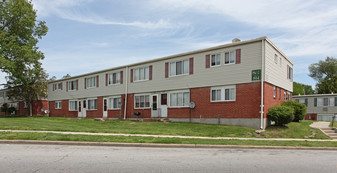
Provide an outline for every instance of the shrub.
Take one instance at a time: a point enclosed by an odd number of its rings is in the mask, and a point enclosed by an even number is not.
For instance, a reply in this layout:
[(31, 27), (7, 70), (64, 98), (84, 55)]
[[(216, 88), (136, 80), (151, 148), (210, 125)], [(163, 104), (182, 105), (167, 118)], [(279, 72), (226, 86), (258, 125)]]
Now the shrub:
[(269, 109), (267, 114), (271, 121), (274, 121), (276, 126), (282, 126), (289, 123), (293, 120), (293, 109), (289, 107), (283, 106), (274, 106)]
[(9, 111), (7, 112), (11, 114), (17, 109), (15, 107), (9, 107), (7, 111)]
[(288, 102), (283, 102), (282, 105), (283, 106), (291, 107), (293, 110), (294, 120), (292, 121), (296, 122), (300, 122), (299, 121), (304, 119), (305, 116), (307, 111), (307, 107), (303, 104), (293, 101), (286, 101)]
[(5, 103), (0, 107), (0, 112), (4, 112), (6, 114), (8, 111), (8, 105), (9, 104)]

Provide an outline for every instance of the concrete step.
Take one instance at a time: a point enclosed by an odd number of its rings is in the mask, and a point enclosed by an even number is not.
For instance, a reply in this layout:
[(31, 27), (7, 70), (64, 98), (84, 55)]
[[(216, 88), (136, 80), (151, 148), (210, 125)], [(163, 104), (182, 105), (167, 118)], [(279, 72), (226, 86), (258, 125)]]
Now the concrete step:
[(332, 139), (337, 139), (337, 136), (332, 136), (334, 137), (329, 137)]
[(330, 128), (321, 128), (319, 129), (326, 130), (333, 130), (335, 129), (328, 127)]
[(335, 130), (322, 130), (326, 133), (335, 133)]
[(337, 133), (326, 133), (327, 135), (333, 137), (331, 136), (336, 136), (337, 138)]

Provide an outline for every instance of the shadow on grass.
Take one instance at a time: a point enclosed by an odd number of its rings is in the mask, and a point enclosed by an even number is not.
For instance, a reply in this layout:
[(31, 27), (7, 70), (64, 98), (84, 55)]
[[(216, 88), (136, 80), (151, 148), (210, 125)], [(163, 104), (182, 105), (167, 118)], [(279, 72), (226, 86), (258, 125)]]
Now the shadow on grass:
[[(30, 117), (29, 115), (0, 115), (0, 118), (17, 118)], [(31, 116), (34, 117), (48, 117), (45, 115), (38, 115), (36, 116)]]
[(266, 130), (276, 130), (285, 129), (289, 129), (289, 127), (287, 126), (279, 126), (273, 125), (268, 127), (267, 126)]

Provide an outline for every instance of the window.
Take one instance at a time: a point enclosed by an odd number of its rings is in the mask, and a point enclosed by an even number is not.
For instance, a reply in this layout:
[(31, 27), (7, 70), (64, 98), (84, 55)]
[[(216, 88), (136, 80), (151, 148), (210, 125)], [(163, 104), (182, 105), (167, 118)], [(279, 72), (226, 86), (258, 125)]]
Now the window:
[(287, 98), (288, 101), (291, 100), (291, 93), (289, 92), (287, 92), (288, 97)]
[(288, 67), (288, 79), (292, 80), (293, 69), (289, 66)]
[(172, 62), (170, 64), (170, 76), (175, 76), (180, 75), (189, 74), (189, 60), (182, 60), (184, 61), (180, 61)]
[(280, 67), (282, 67), (282, 58), (280, 57), (279, 59), (280, 63)]
[(235, 101), (236, 99), (236, 90), (235, 86), (226, 86), (222, 87), (217, 87), (211, 88), (211, 100), (212, 102), (219, 101)]
[(277, 90), (276, 91), (276, 86), (274, 86), (273, 91), (273, 97), (276, 98)]
[(287, 99), (287, 96), (285, 91), (284, 93), (284, 101), (288, 100)]
[(145, 67), (141, 68), (138, 68), (133, 70), (133, 74), (134, 72), (133, 77), (134, 79), (132, 80), (136, 81), (140, 81), (149, 80), (149, 67)]
[(306, 98), (302, 98), (304, 99), (298, 99), (294, 100), (297, 101), (299, 103), (306, 104), (304, 105), (308, 106), (308, 99)]
[(328, 106), (329, 105), (329, 101), (328, 98), (323, 98), (323, 106)]
[(62, 90), (62, 82), (58, 83), (52, 85), (54, 85), (54, 90)]
[(281, 88), (279, 88), (279, 101), (281, 98)]
[(109, 109), (120, 109), (121, 107), (121, 97), (113, 97), (109, 98)]
[(97, 99), (88, 99), (88, 110), (96, 110), (97, 108)]
[(95, 76), (96, 77), (92, 77), (86, 78), (86, 88), (93, 88), (97, 87), (97, 77)]
[(317, 98), (314, 98), (314, 107), (317, 107)]
[(4, 97), (4, 92), (0, 92), (0, 97)]
[(221, 65), (220, 64), (221, 54), (215, 54), (211, 55), (211, 57), (210, 61), (212, 61), (210, 63), (212, 67), (215, 66)]
[(77, 111), (77, 101), (69, 101), (69, 111)]
[(109, 85), (116, 84), (120, 84), (120, 72), (115, 73), (109, 74), (108, 83)]
[(170, 95), (170, 107), (188, 107), (190, 103), (190, 92), (188, 91), (174, 91), (176, 92), (171, 92)]
[(225, 52), (225, 64), (235, 64), (235, 58), (236, 54), (235, 51), (231, 51), (229, 52)]
[(9, 102), (8, 107), (14, 107), (16, 111), (17, 109), (18, 111), (18, 104), (16, 103), (10, 103)]
[(333, 97), (330, 97), (329, 100), (329, 106), (334, 106), (335, 103), (333, 102), (335, 101)]
[(23, 102), (23, 108), (27, 108), (28, 106), (27, 102)]
[(274, 56), (274, 60), (275, 64), (278, 64), (278, 55), (276, 53)]
[(62, 102), (60, 101), (55, 101), (55, 109), (62, 109)]
[(71, 90), (69, 91), (73, 90), (77, 90), (77, 84), (78, 86), (77, 80), (72, 80), (74, 81), (68, 81), (68, 90)]
[(135, 108), (150, 108), (150, 96), (148, 95), (139, 95), (135, 96)]

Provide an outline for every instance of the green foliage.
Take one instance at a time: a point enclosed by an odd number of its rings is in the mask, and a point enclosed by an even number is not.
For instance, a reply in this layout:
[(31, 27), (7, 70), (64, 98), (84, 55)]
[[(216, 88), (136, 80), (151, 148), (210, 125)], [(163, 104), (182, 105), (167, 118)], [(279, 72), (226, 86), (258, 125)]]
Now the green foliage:
[(337, 93), (337, 59), (332, 57), (327, 57), (323, 62), (322, 60), (317, 63), (312, 64), (308, 67), (310, 72), (309, 76), (313, 78), (318, 82), (316, 85), (316, 89), (318, 94), (324, 94)]
[(284, 125), (289, 123), (294, 119), (293, 114), (293, 109), (289, 107), (283, 106), (276, 106), (269, 108), (269, 109), (267, 114), (271, 121), (274, 121), (276, 126), (284, 126)]
[(313, 91), (312, 86), (299, 83), (295, 82), (293, 82), (293, 95), (305, 95), (314, 94), (314, 89)]
[(0, 107), (0, 111), (5, 113), (5, 115), (8, 111), (8, 105), (9, 104), (5, 103)]
[(10, 112), (10, 114), (15, 112), (16, 108), (14, 107), (9, 107), (7, 111), (9, 114)]
[(299, 121), (304, 119), (305, 116), (307, 111), (307, 107), (303, 104), (293, 101), (286, 101), (288, 102), (284, 102), (283, 101), (282, 106), (286, 106), (292, 108), (293, 110), (294, 122), (299, 122)]

